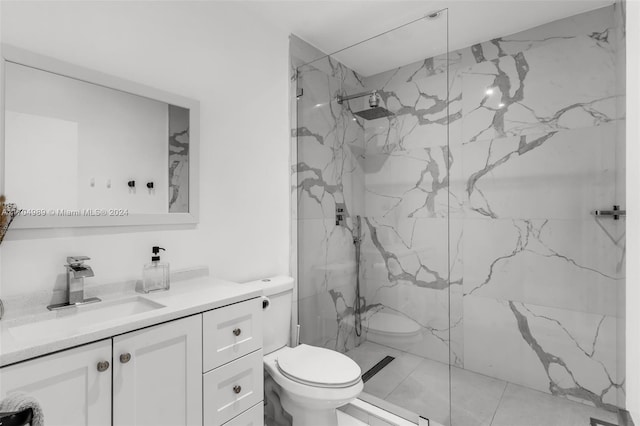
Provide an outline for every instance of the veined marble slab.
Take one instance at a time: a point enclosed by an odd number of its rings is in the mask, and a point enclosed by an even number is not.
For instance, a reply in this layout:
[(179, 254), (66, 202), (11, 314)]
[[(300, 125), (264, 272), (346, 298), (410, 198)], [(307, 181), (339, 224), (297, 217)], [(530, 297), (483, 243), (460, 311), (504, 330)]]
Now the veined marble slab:
[[(461, 222), (448, 223), (446, 219), (434, 218), (398, 218), (365, 218), (367, 237), (363, 247), (367, 305), (383, 311), (405, 316), (419, 325), (421, 329), (421, 338), (416, 342), (408, 342), (399, 349), (415, 354), (448, 363), (450, 358), (455, 365), (463, 365), (462, 308), (462, 267), (458, 253), (462, 236)], [(451, 237), (451, 259), (446, 248)], [(449, 272), (449, 260), (453, 268)], [(451, 273), (451, 286), (448, 282)]]
[[(460, 148), (445, 146), (429, 147), (407, 151), (397, 150), (391, 153), (372, 158), (373, 161), (378, 161), (382, 164), (377, 172), (365, 174), (366, 183), (365, 206), (366, 216), (377, 217), (406, 217), (410, 218), (425, 217), (447, 217), (449, 210), (449, 182), (452, 175), (460, 175), (461, 168), (456, 161), (460, 158)], [(368, 156), (366, 162), (371, 161)]]
[(361, 123), (355, 119), (348, 103), (338, 104), (335, 98), (338, 93), (358, 91), (345, 83), (318, 70), (302, 73), (298, 78), (298, 87), (304, 90), (304, 95), (297, 100), (297, 127), (295, 131), (297, 138), (297, 158), (294, 163), (292, 171), (297, 181), (298, 201), (297, 218), (330, 218), (335, 216), (335, 203), (347, 203), (347, 214), (362, 209), (363, 179), (358, 154), (364, 152), (364, 131)]
[(561, 219), (590, 218), (592, 210), (615, 204), (616, 184), (616, 151), (612, 146), (617, 134), (617, 127), (614, 123), (601, 126), (486, 140), (465, 144), (462, 149), (462, 172), (465, 183), (464, 194), (456, 194), (468, 204), (468, 217), (515, 218), (538, 218)]
[(465, 368), (514, 383), (602, 408), (613, 410), (622, 381), (618, 379), (616, 369), (616, 318), (611, 316), (585, 313), (470, 295), (464, 297), (465, 323)]
[(299, 278), (302, 284), (299, 289), (299, 297), (304, 298), (321, 293), (325, 293), (332, 289), (345, 286), (354, 286), (356, 273), (355, 252), (353, 242), (353, 218), (348, 218), (345, 222), (345, 226), (339, 226), (335, 224), (335, 219), (306, 219), (298, 221), (298, 233), (301, 238), (299, 250)]
[(588, 313), (617, 316), (617, 292), (623, 282), (621, 278), (623, 272), (620, 268), (625, 246), (616, 244), (598, 224), (597, 219), (579, 220), (506, 220), (469, 220), (465, 222), (464, 235), (464, 295), (488, 297), (503, 300), (510, 300)]
[(350, 284), (298, 300), (299, 317), (301, 326), (300, 335), (300, 341), (307, 344), (329, 348), (343, 353), (353, 348), (362, 340), (355, 333), (353, 301), (355, 299), (354, 286)]
[(615, 54), (608, 40), (593, 36), (580, 36), (490, 61), (480, 63), (463, 72), (463, 141), (468, 142), (499, 137), (545, 133), (565, 129), (599, 126), (621, 118), (616, 110), (616, 87)]

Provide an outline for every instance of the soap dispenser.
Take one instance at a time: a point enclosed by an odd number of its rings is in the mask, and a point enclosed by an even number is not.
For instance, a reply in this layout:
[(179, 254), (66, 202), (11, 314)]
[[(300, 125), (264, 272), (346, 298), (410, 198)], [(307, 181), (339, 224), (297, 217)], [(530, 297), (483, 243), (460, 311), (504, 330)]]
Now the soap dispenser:
[(170, 286), (169, 273), (169, 264), (165, 262), (161, 262), (159, 252), (161, 250), (165, 251), (165, 249), (157, 246), (153, 246), (152, 249), (153, 256), (151, 258), (151, 263), (145, 264), (143, 271), (143, 284), (142, 289), (144, 293), (161, 290), (168, 290)]

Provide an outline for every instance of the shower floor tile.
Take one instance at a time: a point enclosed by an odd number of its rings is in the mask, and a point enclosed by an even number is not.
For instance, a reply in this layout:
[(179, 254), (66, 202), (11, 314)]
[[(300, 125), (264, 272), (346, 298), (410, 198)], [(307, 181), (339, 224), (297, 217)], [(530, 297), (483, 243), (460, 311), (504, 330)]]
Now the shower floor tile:
[(365, 392), (372, 394), (384, 399), (401, 383), (408, 378), (423, 360), (423, 358), (404, 352), (373, 343), (365, 341), (362, 345), (346, 354), (359, 364), (363, 373), (365, 372), (386, 356), (393, 356), (395, 359), (378, 373), (365, 383)]
[(562, 398), (555, 397), (551, 395), (513, 384), (509, 383), (507, 389), (495, 415), (492, 426), (536, 426), (540, 425), (559, 426), (580, 426), (589, 425), (589, 418), (592, 417), (618, 425), (617, 414)]
[(365, 384), (365, 392), (445, 425), (462, 426), (568, 426), (589, 425), (589, 418), (593, 417), (617, 424), (616, 414), (563, 398), (554, 396), (456, 367), (451, 367), (451, 390), (453, 402), (449, 412), (449, 365), (423, 358), (370, 342), (366, 342), (346, 354), (358, 363), (364, 372), (388, 355), (396, 358)]

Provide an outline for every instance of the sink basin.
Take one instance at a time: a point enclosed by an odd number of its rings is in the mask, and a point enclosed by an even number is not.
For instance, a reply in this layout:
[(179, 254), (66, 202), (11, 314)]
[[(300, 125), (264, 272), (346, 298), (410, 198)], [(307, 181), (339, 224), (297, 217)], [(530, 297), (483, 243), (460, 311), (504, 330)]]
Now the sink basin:
[(48, 316), (43, 320), (21, 325), (17, 325), (9, 328), (10, 334), (17, 340), (23, 341), (44, 340), (74, 335), (91, 328), (101, 323), (120, 319), (163, 308), (163, 305), (138, 296), (133, 298), (109, 302), (101, 302), (91, 305), (73, 307), (57, 312), (55, 317)]

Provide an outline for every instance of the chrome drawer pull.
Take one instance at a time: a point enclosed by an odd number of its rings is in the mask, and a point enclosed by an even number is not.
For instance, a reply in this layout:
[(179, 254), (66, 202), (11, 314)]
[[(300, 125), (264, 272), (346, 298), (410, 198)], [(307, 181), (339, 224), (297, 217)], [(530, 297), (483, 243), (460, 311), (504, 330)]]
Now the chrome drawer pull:
[(107, 361), (99, 361), (97, 365), (97, 369), (99, 372), (103, 372), (109, 369), (110, 363)]
[(235, 385), (233, 388), (234, 393), (238, 394), (240, 393), (242, 389), (240, 385)]
[(121, 363), (125, 364), (129, 362), (131, 358), (131, 354), (129, 353), (125, 353), (120, 355), (119, 359)]
[(239, 336), (241, 333), (241, 329), (239, 328), (237, 328), (233, 330), (233, 334), (236, 336)]

